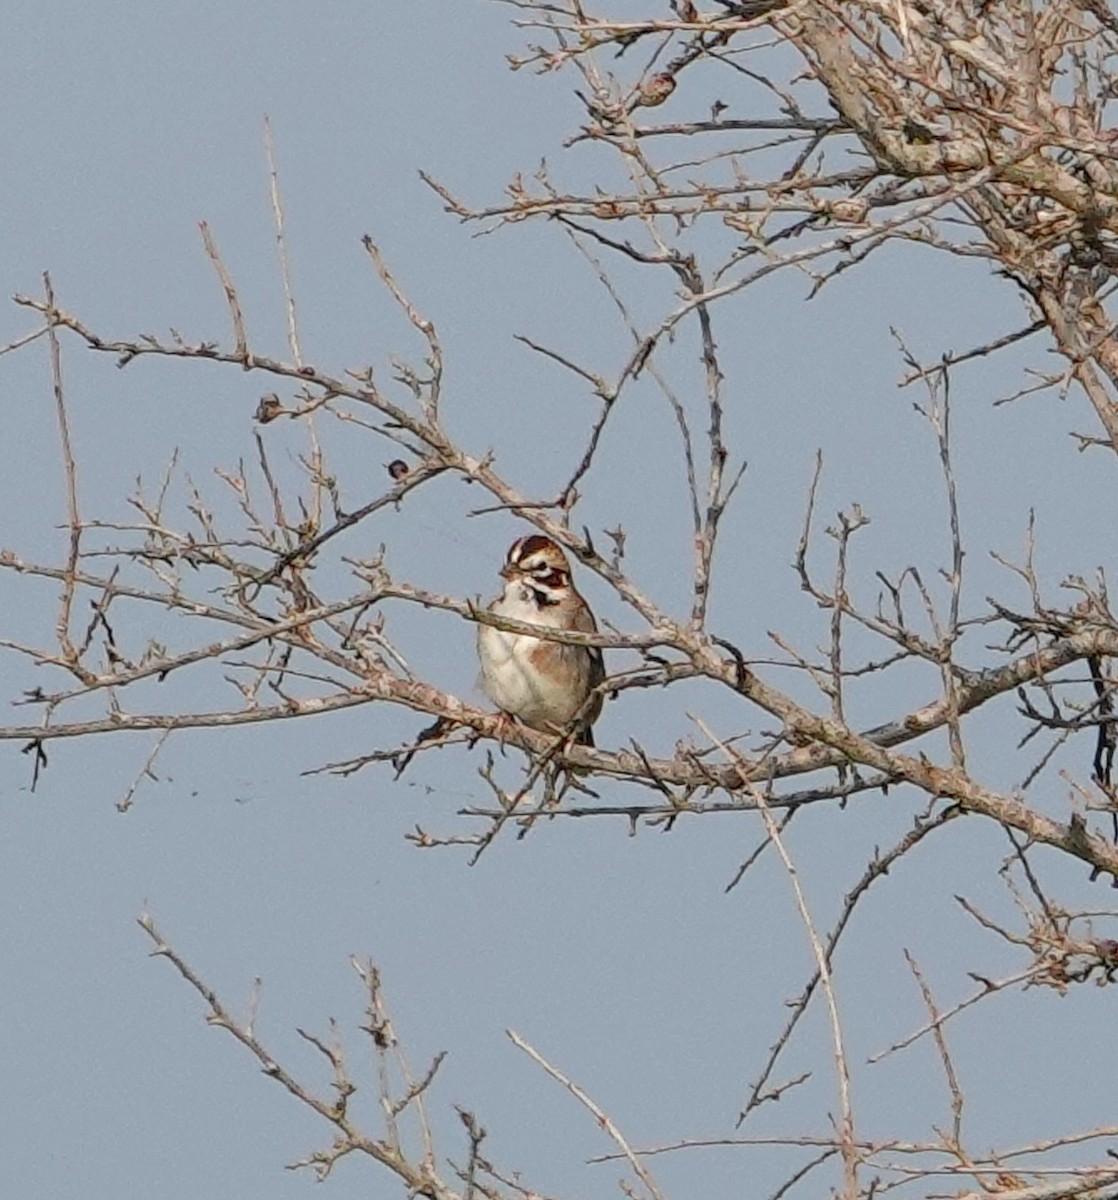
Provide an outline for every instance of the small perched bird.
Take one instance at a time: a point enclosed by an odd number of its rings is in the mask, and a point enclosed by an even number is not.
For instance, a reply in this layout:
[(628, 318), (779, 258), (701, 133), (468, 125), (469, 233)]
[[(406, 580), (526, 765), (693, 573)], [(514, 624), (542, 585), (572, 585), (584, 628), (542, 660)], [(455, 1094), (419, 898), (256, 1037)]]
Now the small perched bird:
[[(548, 732), (561, 732), (577, 720), (577, 743), (593, 746), (591, 727), (601, 712), (602, 694), (589, 698), (605, 675), (600, 648), (571, 645), (478, 625), (478, 654), (481, 665), (480, 687), (501, 710), (533, 728)], [(500, 575), (505, 581), (503, 593), (487, 607), (490, 613), (557, 629), (593, 633), (598, 630), (592, 611), (572, 584), (568, 560), (560, 547), (549, 538), (537, 534), (520, 538), (511, 545)]]

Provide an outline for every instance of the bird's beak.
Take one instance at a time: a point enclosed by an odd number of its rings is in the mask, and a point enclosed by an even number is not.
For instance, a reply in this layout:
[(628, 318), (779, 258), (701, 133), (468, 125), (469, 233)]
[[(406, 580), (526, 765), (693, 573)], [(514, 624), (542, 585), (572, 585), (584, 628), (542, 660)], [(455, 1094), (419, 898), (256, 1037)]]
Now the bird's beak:
[(499, 572), (500, 577), (507, 580), (510, 580), (515, 577), (517, 573), (515, 568), (509, 565), (505, 565)]

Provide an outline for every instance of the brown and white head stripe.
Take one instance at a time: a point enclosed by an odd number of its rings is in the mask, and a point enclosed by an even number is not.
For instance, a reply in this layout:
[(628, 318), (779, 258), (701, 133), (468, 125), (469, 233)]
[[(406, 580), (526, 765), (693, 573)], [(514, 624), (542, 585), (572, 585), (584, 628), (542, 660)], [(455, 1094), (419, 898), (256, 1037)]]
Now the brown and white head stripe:
[(500, 573), (504, 579), (521, 581), (532, 593), (540, 606), (557, 604), (571, 587), (570, 567), (565, 553), (552, 539), (536, 534), (521, 538), (514, 542), (507, 553), (505, 565)]

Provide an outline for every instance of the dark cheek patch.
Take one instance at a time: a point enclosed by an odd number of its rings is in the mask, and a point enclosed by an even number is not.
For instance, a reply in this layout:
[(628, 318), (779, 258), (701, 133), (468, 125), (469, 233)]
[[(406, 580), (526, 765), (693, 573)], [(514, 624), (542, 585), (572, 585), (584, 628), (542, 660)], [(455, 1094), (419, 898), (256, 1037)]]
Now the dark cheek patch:
[(531, 576), (528, 582), (531, 594), (540, 608), (556, 605), (560, 602), (558, 592), (568, 585), (567, 574), (555, 568), (545, 574), (536, 573)]
[(565, 572), (557, 569), (551, 569), (545, 574), (533, 573), (533, 579), (538, 581), (542, 585), (548, 589), (553, 590), (558, 590), (567, 586), (568, 581)]

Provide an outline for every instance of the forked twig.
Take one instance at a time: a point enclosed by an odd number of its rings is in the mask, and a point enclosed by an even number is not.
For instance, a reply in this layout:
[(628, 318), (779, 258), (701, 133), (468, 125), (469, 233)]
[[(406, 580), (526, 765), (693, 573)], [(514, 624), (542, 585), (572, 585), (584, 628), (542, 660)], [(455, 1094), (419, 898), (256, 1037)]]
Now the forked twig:
[(231, 276), (221, 256), (207, 222), (201, 221), (199, 225), (207, 255), (211, 260), (222, 286), (230, 312), (235, 336), (235, 358), (243, 364), (246, 370), (251, 369), (252, 363), (249, 351), (244, 319), (237, 292)]

